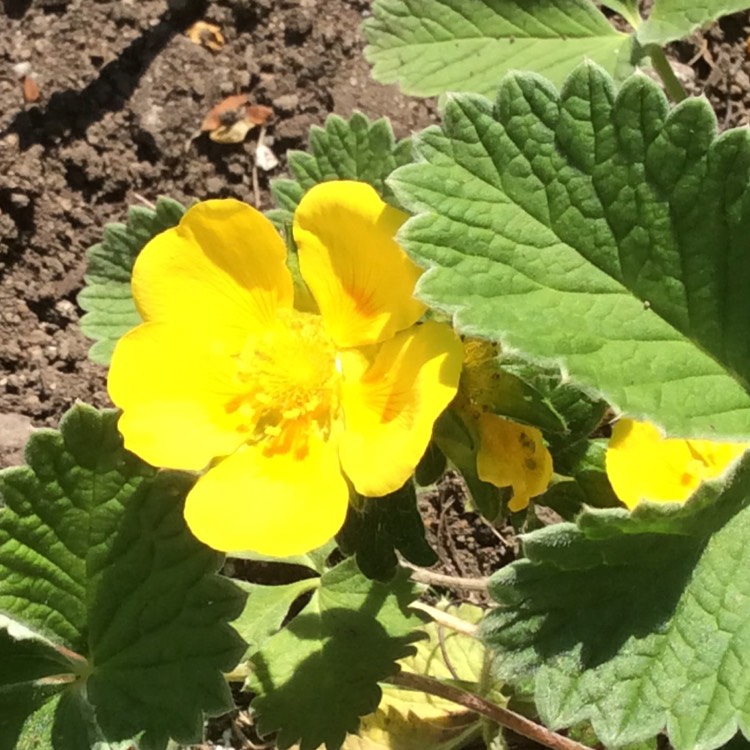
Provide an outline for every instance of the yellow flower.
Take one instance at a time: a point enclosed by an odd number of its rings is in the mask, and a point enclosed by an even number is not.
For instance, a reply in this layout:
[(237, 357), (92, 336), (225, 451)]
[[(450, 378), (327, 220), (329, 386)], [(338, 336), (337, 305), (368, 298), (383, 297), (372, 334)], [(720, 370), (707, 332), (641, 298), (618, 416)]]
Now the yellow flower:
[(622, 502), (631, 509), (644, 500), (662, 502), (684, 502), (694, 493), (703, 481), (720, 476), (748, 447), (749, 443), (731, 443), (702, 440), (665, 438), (653, 424), (624, 418), (615, 423), (606, 454), (606, 471), (615, 493)]
[(324, 543), (341, 528), (350, 497), (346, 476), (360, 494), (379, 497), (399, 488), (410, 476), (429, 442), (434, 421), (454, 396), (461, 368), (462, 346), (449, 326), (433, 322), (416, 325), (426, 308), (411, 296), (420, 273), (393, 238), (406, 215), (382, 202), (371, 187), (357, 182), (330, 182), (316, 186), (305, 195), (295, 214), (293, 230), (301, 272), (319, 308), (319, 314), (294, 309), (293, 281), (287, 266), (285, 245), (269, 221), (254, 208), (234, 200), (209, 200), (188, 210), (179, 225), (154, 238), (139, 255), (133, 273), (133, 294), (144, 322), (119, 340), (112, 361), (108, 385), (112, 399), (123, 411), (119, 424), (127, 448), (155, 466), (203, 472), (186, 499), (185, 517), (193, 533), (206, 544), (221, 550), (251, 550), (275, 556), (299, 555)]
[(552, 477), (553, 469), (552, 457), (546, 447), (540, 429), (518, 423), (492, 413), (493, 394), (498, 388), (498, 345), (476, 339), (467, 339), (464, 343), (464, 365), (457, 402), (457, 408), (468, 428), (476, 435), (479, 445), (476, 462), (478, 478), (500, 488), (512, 487), (512, 497), (507, 507), (514, 513), (528, 507), (530, 499), (545, 492)]

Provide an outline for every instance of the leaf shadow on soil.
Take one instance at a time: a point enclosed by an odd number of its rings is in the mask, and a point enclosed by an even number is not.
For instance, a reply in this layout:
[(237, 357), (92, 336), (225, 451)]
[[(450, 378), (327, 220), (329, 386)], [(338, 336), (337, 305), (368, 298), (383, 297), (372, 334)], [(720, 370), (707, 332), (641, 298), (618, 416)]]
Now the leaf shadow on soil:
[(2, 0), (2, 3), (5, 14), (11, 19), (17, 19), (22, 18), (30, 7), (32, 0)]
[(49, 145), (53, 143), (74, 141), (84, 136), (89, 126), (101, 119), (104, 114), (124, 109), (150, 65), (176, 35), (182, 33), (201, 17), (207, 0), (191, 0), (182, 11), (168, 10), (160, 16), (157, 22), (132, 41), (116, 58), (102, 67), (97, 77), (80, 90), (67, 90), (54, 92), (45, 106), (38, 106), (18, 112), (0, 136), (15, 134), (19, 137), (19, 150), (24, 151), (35, 145)]

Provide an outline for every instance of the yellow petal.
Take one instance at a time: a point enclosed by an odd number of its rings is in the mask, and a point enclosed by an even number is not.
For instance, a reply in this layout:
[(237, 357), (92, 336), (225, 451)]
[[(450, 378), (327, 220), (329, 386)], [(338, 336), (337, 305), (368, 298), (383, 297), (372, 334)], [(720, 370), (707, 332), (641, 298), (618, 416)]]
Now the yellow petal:
[(309, 441), (307, 454), (300, 458), (294, 451), (266, 456), (259, 447), (244, 447), (218, 464), (201, 477), (187, 497), (185, 511), (186, 522), (197, 538), (213, 548), (224, 551), (250, 550), (266, 555), (281, 557), (305, 553), (325, 543), (341, 528), (345, 519), (348, 503), (349, 491), (340, 469), (335, 444), (315, 438)]
[(426, 308), (413, 298), (414, 286), (422, 271), (409, 259), (394, 239), (395, 234), (408, 215), (384, 203), (370, 185), (351, 181), (335, 181), (318, 184), (305, 194), (295, 213), (293, 231), (299, 254), (300, 270), (318, 305), (330, 335), (340, 348), (345, 348), (379, 342), (412, 325), (421, 317)]
[(690, 497), (704, 480), (720, 476), (732, 462), (745, 452), (748, 444), (665, 438), (653, 424), (622, 418), (615, 424), (606, 455), (606, 470), (611, 484), (619, 499), (631, 509), (644, 500), (663, 502), (684, 502)]
[(357, 362), (349, 371), (347, 358), (342, 360), (344, 372), (343, 402), (345, 430), (341, 439), (340, 454), (343, 468), (359, 493), (366, 496), (381, 496), (400, 488), (412, 473), (427, 447), (434, 422), (456, 393), (462, 359), (462, 344), (449, 326), (435, 322), (428, 322), (399, 334), (382, 344), (368, 369), (363, 372)]
[(237, 430), (238, 416), (227, 412), (226, 405), (237, 392), (235, 357), (242, 347), (244, 339), (241, 332), (231, 328), (211, 330), (161, 323), (145, 323), (132, 330), (118, 341), (111, 363), (108, 380), (108, 389), (113, 402), (124, 411), (119, 424), (126, 448), (153, 465), (184, 470), (200, 470), (214, 458), (233, 452), (244, 438)]
[(519, 511), (527, 506), (531, 498), (542, 494), (547, 488), (551, 479), (553, 470), (552, 457), (544, 444), (541, 432), (536, 428), (519, 424), (490, 413), (481, 413), (478, 419), (478, 425), (480, 437), (480, 448), (477, 455), (477, 469), (479, 478), (498, 487), (512, 487), (513, 495), (508, 507), (512, 511)]
[(746, 443), (731, 443), (692, 439), (687, 441), (690, 450), (701, 463), (701, 476), (703, 480), (712, 479), (720, 476), (726, 471), (727, 467), (743, 454), (750, 445)]
[(265, 326), (279, 307), (291, 307), (293, 300), (292, 278), (285, 264), (286, 251), (284, 243), (271, 223), (259, 211), (237, 200), (211, 200), (195, 205), (186, 212), (178, 226), (160, 234), (148, 243), (136, 260), (132, 282), (134, 299), (144, 320), (185, 324), (196, 323), (207, 325), (242, 325), (251, 329)]

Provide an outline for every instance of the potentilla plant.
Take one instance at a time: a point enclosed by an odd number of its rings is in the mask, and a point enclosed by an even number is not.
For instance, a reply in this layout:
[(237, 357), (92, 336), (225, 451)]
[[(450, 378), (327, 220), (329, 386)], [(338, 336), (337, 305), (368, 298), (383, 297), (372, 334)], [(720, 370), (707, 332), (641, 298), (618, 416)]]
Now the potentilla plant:
[[(126, 224), (110, 225), (90, 253), (81, 327), (95, 341), (90, 356), (107, 368), (112, 411), (77, 404), (54, 430), (37, 431), (27, 446), (27, 465), (0, 473), (0, 748), (164, 748), (201, 742), (206, 717), (226, 714), (237, 738), (250, 731), (283, 749), (502, 747), (503, 726), (557, 750), (669, 743), (677, 750), (712, 750), (748, 734), (750, 723), (748, 549), (750, 489), (750, 308), (745, 290), (750, 273), (750, 138), (743, 128), (717, 135), (715, 116), (704, 99), (685, 99), (660, 45), (739, 5), (705, 3), (699, 8), (657, 0), (645, 21), (631, 2), (609, 3), (633, 28), (621, 33), (587, 0), (469, 2), (377, 0), (366, 27), (375, 74), (418, 94), (444, 94), (440, 124), (397, 142), (386, 120), (332, 117), (311, 132), (309, 151), (288, 154), (290, 177), (271, 184), (275, 208), (265, 214), (236, 200), (206, 200), (185, 208), (169, 198), (130, 211)], [(523, 533), (521, 557), (484, 580), (438, 574), (416, 500), (449, 470), (462, 478), (467, 502), (495, 529), (509, 522)], [(284, 571), (275, 586), (244, 581), (242, 559), (273, 561)], [(454, 605), (434, 593), (478, 590), (492, 606)], [(632, 68), (650, 58), (676, 107), (657, 82)], [(231, 713), (242, 689), (252, 695), (251, 718)]]

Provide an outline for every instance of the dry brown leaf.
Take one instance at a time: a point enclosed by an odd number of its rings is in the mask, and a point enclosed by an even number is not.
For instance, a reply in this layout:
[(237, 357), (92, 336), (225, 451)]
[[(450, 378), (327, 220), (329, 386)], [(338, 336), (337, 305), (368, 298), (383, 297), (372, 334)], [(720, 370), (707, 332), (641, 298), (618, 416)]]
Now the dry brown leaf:
[(211, 140), (221, 143), (238, 143), (243, 141), (249, 131), (259, 125), (263, 125), (274, 112), (271, 108), (261, 105), (250, 105), (246, 94), (228, 96), (209, 111), (205, 117), (201, 126), (201, 132), (208, 132)]
[(248, 104), (248, 99), (247, 95), (242, 94), (229, 96), (213, 107), (206, 115), (201, 126), (201, 131), (213, 131), (222, 126), (227, 126), (246, 118), (246, 108)]
[(225, 40), (218, 26), (202, 21), (197, 21), (185, 32), (187, 37), (193, 42), (215, 52), (221, 51), (225, 43)]
[(269, 118), (273, 115), (273, 111), (271, 108), (264, 105), (248, 105), (246, 109), (246, 118), (255, 125), (262, 125), (266, 123)]
[(22, 84), (23, 98), (26, 103), (33, 103), (39, 100), (40, 96), (40, 92), (37, 82), (29, 75), (23, 77)]

